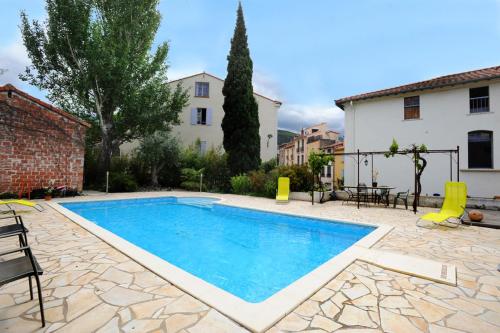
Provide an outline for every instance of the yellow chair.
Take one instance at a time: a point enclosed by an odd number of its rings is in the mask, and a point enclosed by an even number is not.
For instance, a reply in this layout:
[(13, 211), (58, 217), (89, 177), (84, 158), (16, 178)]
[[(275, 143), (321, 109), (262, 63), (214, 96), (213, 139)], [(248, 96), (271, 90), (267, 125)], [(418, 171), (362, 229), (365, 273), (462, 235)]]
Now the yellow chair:
[(5, 205), (10, 209), (8, 210), (12, 210), (11, 205), (13, 205), (15, 204), (30, 207), (34, 208), (40, 211), (42, 210), (38, 208), (39, 206), (38, 204), (28, 200), (20, 199), (9, 199), (7, 200), (0, 200), (0, 205)]
[(279, 177), (278, 182), (278, 186), (276, 198), (276, 202), (279, 203), (288, 203), (289, 199), (290, 185), (290, 179), (287, 177)]
[(465, 210), (467, 198), (467, 188), (465, 182), (446, 182), (445, 187), (445, 198), (440, 212), (436, 213), (430, 213), (426, 214), (417, 220), (417, 226), (424, 226), (418, 223), (422, 221), (427, 221), (435, 223), (435, 224), (453, 227), (457, 227), (463, 221), (463, 217)]

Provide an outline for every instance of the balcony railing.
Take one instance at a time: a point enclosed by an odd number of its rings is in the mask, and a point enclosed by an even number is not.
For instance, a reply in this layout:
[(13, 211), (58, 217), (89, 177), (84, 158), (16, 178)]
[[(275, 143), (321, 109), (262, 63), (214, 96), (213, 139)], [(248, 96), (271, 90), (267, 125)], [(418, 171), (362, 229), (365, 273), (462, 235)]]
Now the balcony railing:
[(470, 113), (474, 113), (489, 112), (489, 96), (485, 96), (483, 97), (476, 97), (470, 98)]

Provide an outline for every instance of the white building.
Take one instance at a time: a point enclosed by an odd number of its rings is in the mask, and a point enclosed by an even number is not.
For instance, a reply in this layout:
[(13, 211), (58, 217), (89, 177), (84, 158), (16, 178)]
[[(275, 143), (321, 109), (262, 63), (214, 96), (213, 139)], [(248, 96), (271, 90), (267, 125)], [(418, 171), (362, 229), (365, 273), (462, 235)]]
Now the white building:
[[(402, 149), (413, 143), (426, 145), (428, 149), (455, 149), (460, 146), (459, 171), (460, 181), (467, 182), (469, 196), (491, 198), (500, 194), (500, 66), (439, 77), (425, 81), (344, 98), (336, 100), (336, 105), (345, 111), (345, 152), (368, 151), (387, 151), (394, 137)], [(379, 155), (374, 157), (373, 168), (379, 173), (378, 184), (398, 187), (397, 191), (413, 190), (413, 165), (410, 157), (398, 156), (389, 159)], [(422, 195), (444, 194), (444, 182), (450, 179), (450, 164), (451, 164), (453, 180), (457, 180), (456, 157), (452, 158), (451, 163), (449, 154), (426, 155), (429, 163), (422, 176)], [(355, 185), (357, 180), (357, 163), (354, 158), (345, 157), (345, 185)], [(371, 184), (371, 157), (367, 157), (367, 162), (360, 163), (360, 182)]]
[[(188, 146), (194, 143), (199, 139), (201, 143), (201, 151), (203, 152), (212, 147), (216, 148), (223, 145), (223, 132), (221, 126), (224, 115), (223, 105), (224, 101), (224, 97), (222, 91), (224, 80), (208, 73), (200, 73), (169, 82), (173, 90), (179, 82), (188, 92), (189, 96), (188, 106), (184, 108), (179, 116), (181, 124), (173, 127), (173, 132), (180, 140), (183, 146)], [(258, 108), (260, 126), (261, 148), (261, 160), (266, 161), (276, 157), (278, 152), (277, 141), (277, 128), (278, 110), (282, 103), (255, 93), (254, 93)], [(134, 142), (122, 145), (121, 150), (122, 153), (127, 153), (137, 146), (137, 142)]]

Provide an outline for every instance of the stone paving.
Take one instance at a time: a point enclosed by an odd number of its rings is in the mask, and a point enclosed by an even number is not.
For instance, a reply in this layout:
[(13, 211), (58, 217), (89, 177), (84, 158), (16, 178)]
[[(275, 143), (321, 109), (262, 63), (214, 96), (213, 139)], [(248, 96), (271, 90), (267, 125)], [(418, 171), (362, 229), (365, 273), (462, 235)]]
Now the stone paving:
[[(375, 248), (456, 264), (458, 272), (458, 287), (452, 287), (390, 271), (359, 261), (355, 262), (267, 332), (424, 332), (428, 333), (455, 332), (500, 332), (500, 273), (496, 270), (500, 260), (500, 230), (472, 227), (422, 229), (415, 226), (415, 214), (402, 209), (364, 208), (358, 210), (353, 206), (342, 206), (337, 201), (313, 206), (305, 202), (293, 202), (285, 206), (276, 206), (273, 200), (221, 194), (228, 202), (243, 206), (357, 221), (380, 222), (395, 226), (394, 230), (377, 244)], [(29, 240), (34, 252), (45, 271), (42, 280), (47, 326), (41, 330), (37, 299), (30, 301), (26, 281), (20, 281), (0, 287), (0, 332), (190, 332), (242, 332), (247, 331), (225, 316), (165, 281), (51, 209), (41, 212), (24, 213), (26, 225), (30, 229)], [(16, 244), (12, 238), (0, 241), (0, 251)]]

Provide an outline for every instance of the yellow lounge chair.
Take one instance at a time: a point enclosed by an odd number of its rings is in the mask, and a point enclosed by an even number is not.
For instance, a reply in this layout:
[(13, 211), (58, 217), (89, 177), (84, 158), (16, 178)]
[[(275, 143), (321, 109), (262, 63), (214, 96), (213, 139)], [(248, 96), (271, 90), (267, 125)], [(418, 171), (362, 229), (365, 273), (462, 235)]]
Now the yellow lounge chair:
[(0, 205), (5, 205), (11, 210), (12, 210), (11, 205), (18, 204), (16, 205), (21, 205), (34, 208), (40, 211), (42, 210), (38, 208), (39, 206), (38, 204), (28, 200), (20, 199), (9, 199), (7, 200), (0, 200)]
[(428, 221), (436, 224), (453, 227), (457, 227), (464, 220), (462, 220), (465, 210), (467, 198), (467, 188), (465, 182), (446, 182), (445, 187), (445, 198), (441, 209), (439, 213), (430, 213), (426, 214), (417, 220), (417, 226), (424, 226), (418, 223), (422, 221)]
[(276, 202), (279, 203), (288, 203), (289, 199), (290, 185), (290, 179), (287, 177), (279, 177), (278, 182), (278, 186), (276, 198)]

